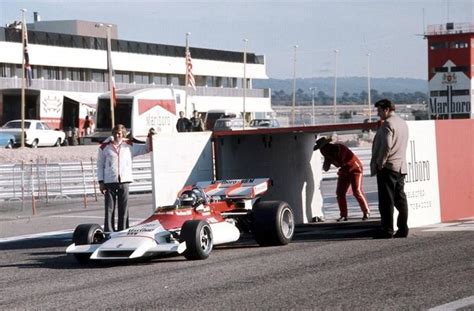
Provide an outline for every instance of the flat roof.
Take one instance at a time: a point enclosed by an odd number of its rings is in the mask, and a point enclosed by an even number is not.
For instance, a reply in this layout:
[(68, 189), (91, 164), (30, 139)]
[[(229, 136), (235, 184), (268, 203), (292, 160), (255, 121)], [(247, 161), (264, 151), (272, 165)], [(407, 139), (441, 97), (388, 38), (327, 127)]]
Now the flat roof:
[[(107, 42), (106, 38), (75, 35), (31, 30), (28, 30), (28, 40), (29, 44), (34, 44), (63, 47), (89, 49), (102, 50), (107, 50)], [(111, 39), (111, 46), (112, 51), (117, 52), (131, 53), (174, 57), (185, 57), (185, 46), (179, 46), (133, 41)], [(243, 52), (239, 52), (211, 49), (190, 47), (190, 52), (193, 59), (199, 59), (219, 61), (243, 63)], [(12, 28), (0, 27), (0, 41), (13, 42), (21, 43), (21, 31)], [(247, 51), (247, 63), (252, 64), (264, 64), (264, 56), (255, 54)]]

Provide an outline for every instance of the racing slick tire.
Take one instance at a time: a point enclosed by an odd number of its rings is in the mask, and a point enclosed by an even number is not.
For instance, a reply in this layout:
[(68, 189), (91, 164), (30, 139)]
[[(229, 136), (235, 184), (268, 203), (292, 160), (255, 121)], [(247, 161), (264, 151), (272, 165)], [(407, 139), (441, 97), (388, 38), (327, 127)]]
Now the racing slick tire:
[[(105, 238), (104, 233), (100, 225), (96, 224), (82, 224), (78, 226), (74, 231), (72, 240), (75, 245), (81, 245), (98, 244), (102, 243)], [(82, 263), (86, 263), (90, 258), (91, 254), (87, 254), (75, 253), (74, 256), (78, 262)]]
[(259, 201), (254, 206), (252, 210), (252, 231), (255, 239), (260, 246), (267, 246), (286, 245), (291, 241), (294, 234), (295, 227), (294, 216), (291, 208), (288, 203), (281, 201)]
[(213, 241), (212, 230), (210, 226), (206, 221), (200, 220), (189, 220), (184, 223), (181, 229), (180, 238), (180, 242), (186, 242), (186, 249), (183, 254), (186, 259), (191, 260), (200, 260), (208, 258), (211, 251), (213, 247)]

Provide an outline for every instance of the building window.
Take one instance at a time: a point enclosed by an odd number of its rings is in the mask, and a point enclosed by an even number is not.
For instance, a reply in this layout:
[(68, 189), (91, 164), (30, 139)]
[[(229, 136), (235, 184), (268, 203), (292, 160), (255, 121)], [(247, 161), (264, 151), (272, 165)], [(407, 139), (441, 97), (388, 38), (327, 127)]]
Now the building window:
[(180, 75), (178, 78), (179, 82), (178, 81), (179, 85), (185, 86), (185, 75)]
[(76, 68), (69, 68), (67, 76), (71, 81), (84, 81), (85, 79), (84, 69)]
[(115, 78), (116, 82), (121, 83), (130, 83), (130, 74), (127, 72), (120, 71), (116, 71), (115, 74)]
[(0, 77), (11, 77), (12, 75), (11, 65), (9, 64), (3, 63), (1, 64), (0, 65)]
[(470, 90), (468, 89), (462, 89), (460, 90), (452, 90), (451, 95), (456, 96), (470, 95)]
[(152, 80), (154, 84), (159, 85), (165, 85), (167, 84), (167, 80), (166, 75), (160, 74), (154, 74), (153, 76), (153, 80)]
[(234, 86), (234, 79), (229, 77), (223, 77), (222, 80), (222, 87), (229, 88), (233, 88)]
[(435, 91), (431, 91), (430, 94), (431, 97), (434, 97), (447, 96), (448, 92), (445, 90), (439, 90)]
[(433, 73), (442, 72), (448, 72), (448, 67), (434, 67), (432, 70)]
[(196, 87), (197, 86), (205, 86), (206, 84), (206, 77), (204, 76), (195, 76)]
[(448, 46), (448, 42), (432, 42), (430, 46), (430, 50), (434, 50), (447, 48)]
[(467, 66), (453, 66), (455, 67), (451, 67), (451, 72), (465, 72), (467, 73), (469, 69), (469, 67)]
[(44, 66), (41, 71), (42, 77), (47, 80), (61, 80), (62, 78), (61, 71), (59, 67), (56, 67)]
[(134, 76), (134, 82), (138, 84), (149, 84), (149, 75), (145, 73), (135, 73)]
[(463, 48), (468, 48), (468, 44), (467, 42), (459, 41), (452, 41), (454, 42), (450, 42), (450, 48), (456, 49)]
[(96, 82), (105, 82), (105, 78), (104, 71), (94, 70), (92, 70), (92, 80)]
[(216, 79), (216, 77), (208, 76), (206, 77), (206, 86), (210, 87), (214, 87), (217, 86)]
[(167, 78), (167, 85), (177, 85), (175, 86), (179, 85), (179, 80), (178, 76), (172, 75), (168, 75)]

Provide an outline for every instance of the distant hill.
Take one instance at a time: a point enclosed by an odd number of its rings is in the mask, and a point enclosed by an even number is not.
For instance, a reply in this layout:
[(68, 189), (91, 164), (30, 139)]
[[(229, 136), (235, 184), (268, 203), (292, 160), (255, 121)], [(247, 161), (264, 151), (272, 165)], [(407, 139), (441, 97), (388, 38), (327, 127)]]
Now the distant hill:
[[(371, 89), (376, 90), (380, 93), (384, 92), (403, 93), (412, 93), (417, 92), (428, 93), (428, 84), (427, 80), (406, 78), (371, 78)], [(308, 78), (296, 80), (296, 89), (302, 89), (305, 93), (309, 93), (309, 87), (316, 87), (316, 92), (322, 91), (329, 95), (333, 94), (334, 90), (334, 78), (328, 77), (324, 78)], [(367, 91), (367, 77), (342, 77), (337, 79), (337, 92), (339, 97), (345, 92), (350, 94), (355, 93), (359, 93), (362, 91)], [(269, 79), (267, 80), (253, 80), (253, 88), (271, 88), (273, 92), (283, 90), (286, 94), (291, 94), (293, 90), (293, 79)]]

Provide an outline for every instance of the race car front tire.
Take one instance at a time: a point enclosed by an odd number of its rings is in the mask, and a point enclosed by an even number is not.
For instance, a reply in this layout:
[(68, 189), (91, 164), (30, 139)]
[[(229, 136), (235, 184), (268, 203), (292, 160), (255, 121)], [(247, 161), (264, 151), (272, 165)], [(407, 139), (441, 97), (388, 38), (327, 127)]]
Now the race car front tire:
[(184, 223), (181, 229), (180, 238), (180, 242), (186, 242), (186, 249), (183, 254), (186, 259), (191, 260), (200, 260), (208, 258), (211, 251), (213, 247), (213, 240), (212, 231), (210, 225), (206, 221), (200, 220), (191, 220)]
[(268, 246), (285, 245), (289, 243), (292, 239), (294, 232), (295, 225), (293, 212), (289, 204), (283, 201), (259, 201), (254, 206), (252, 210), (252, 231), (255, 239), (260, 246)]
[[(77, 226), (73, 234), (72, 240), (75, 245), (81, 245), (98, 244), (102, 243), (105, 237), (104, 233), (100, 225), (96, 224), (82, 224)], [(91, 254), (85, 253), (75, 253), (74, 256), (78, 262), (83, 263), (87, 262), (90, 258)]]

